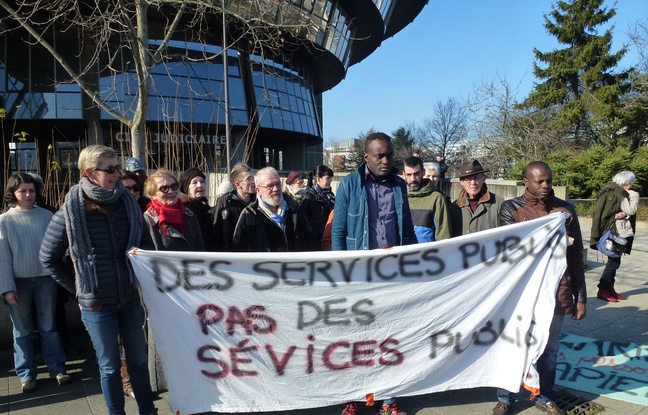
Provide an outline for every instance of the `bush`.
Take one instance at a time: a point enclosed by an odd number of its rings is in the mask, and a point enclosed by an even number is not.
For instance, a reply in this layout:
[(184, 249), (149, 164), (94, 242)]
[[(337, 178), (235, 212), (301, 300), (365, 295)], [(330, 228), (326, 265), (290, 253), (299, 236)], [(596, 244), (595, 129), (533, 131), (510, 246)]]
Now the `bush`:
[[(544, 161), (552, 168), (554, 185), (567, 186), (569, 190), (570, 198), (577, 199), (595, 199), (598, 191), (605, 185), (610, 182), (615, 174), (624, 170), (630, 170), (638, 177), (633, 187), (642, 196), (646, 196), (646, 189), (648, 189), (648, 147), (642, 147), (633, 152), (623, 148), (616, 148), (613, 152), (601, 145), (594, 145), (584, 152), (562, 151), (550, 154)], [(513, 166), (507, 174), (507, 178), (513, 180), (521, 180), (528, 161), (524, 161)]]

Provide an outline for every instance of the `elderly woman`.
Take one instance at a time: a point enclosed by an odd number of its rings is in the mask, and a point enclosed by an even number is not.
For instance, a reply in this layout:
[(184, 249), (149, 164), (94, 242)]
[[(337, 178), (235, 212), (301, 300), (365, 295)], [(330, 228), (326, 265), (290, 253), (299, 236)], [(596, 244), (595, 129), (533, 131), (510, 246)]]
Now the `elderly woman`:
[(306, 192), (303, 175), (299, 172), (293, 171), (287, 177), (285, 181), (284, 192), (284, 198), (291, 208), (296, 211), (300, 204)]
[(145, 193), (151, 200), (144, 214), (146, 228), (152, 239), (156, 250), (183, 251), (204, 251), (204, 245), (197, 216), (193, 211), (185, 207), (179, 196), (179, 184), (174, 175), (167, 170), (160, 169), (149, 177), (145, 184)]
[(51, 212), (35, 205), (40, 193), (40, 184), (33, 176), (23, 173), (10, 176), (5, 193), (5, 201), (12, 206), (8, 211), (0, 216), (0, 292), (9, 306), (9, 313), (13, 324), (14, 348), (14, 360), (16, 372), (20, 379), (23, 392), (32, 392), (37, 386), (36, 379), (38, 371), (35, 353), (33, 349), (33, 324), (36, 315), (44, 361), (48, 367), (50, 377), (55, 378), (59, 384), (69, 383), (71, 379), (65, 370), (65, 356), (61, 339), (54, 320), (58, 285), (51, 277), (38, 260), (39, 250), (50, 220), (52, 216)]
[[(120, 372), (121, 363), (118, 336), (122, 337), (132, 385), (140, 415), (156, 414), (147, 369), (147, 346), (144, 333), (145, 315), (138, 291), (136, 281), (127, 263), (126, 252), (132, 247), (142, 245), (143, 218), (136, 201), (125, 189), (119, 178), (120, 170), (116, 153), (113, 149), (100, 145), (92, 145), (83, 149), (79, 155), (78, 166), (82, 177), (79, 183), (71, 188), (61, 208), (53, 217), (48, 227), (40, 252), (41, 262), (57, 282), (76, 295), (81, 309), (81, 318), (91, 338), (99, 365), (102, 390), (110, 415), (124, 415), (124, 397)], [(74, 274), (69, 270), (63, 259), (68, 248), (74, 267)]]
[(213, 252), (215, 244), (211, 221), (210, 208), (207, 197), (206, 175), (198, 169), (193, 167), (182, 173), (179, 179), (179, 183), (181, 195), (181, 199), (185, 207), (189, 208), (197, 218), (201, 232), (205, 249)]
[[(159, 169), (147, 179), (144, 188), (146, 195), (150, 197), (151, 201), (144, 215), (146, 232), (151, 236), (156, 250), (167, 251), (204, 251), (204, 247), (199, 224), (197, 217), (191, 210), (185, 207), (179, 196), (179, 185), (174, 175), (167, 170)], [(151, 380), (151, 386), (153, 390), (159, 392), (167, 390), (167, 384), (160, 359), (157, 354), (154, 340), (149, 325), (149, 376)]]
[[(322, 250), (322, 237), (324, 233), (324, 229), (335, 202), (335, 197), (332, 191), (331, 186), (333, 175), (332, 169), (324, 165), (320, 165), (315, 168), (314, 172), (310, 174), (309, 185), (306, 191), (300, 207), (304, 214), (308, 220), (312, 234), (308, 236), (309, 241), (307, 244), (309, 250)], [(311, 183), (315, 177), (315, 183)]]
[[(590, 247), (596, 250), (596, 245), (602, 235), (606, 233), (608, 229), (612, 229), (612, 233), (626, 238), (627, 242), (624, 253), (629, 255), (631, 251), (635, 227), (637, 207), (639, 200), (639, 195), (631, 189), (636, 179), (635, 175), (630, 171), (622, 171), (614, 176), (611, 183), (607, 184), (598, 192), (592, 222), (590, 241)], [(618, 293), (615, 288), (615, 281), (616, 273), (620, 266), (621, 258), (608, 257), (606, 265), (599, 282), (597, 297), (608, 302), (616, 302), (628, 298)], [(625, 230), (623, 225), (626, 220), (631, 229)]]

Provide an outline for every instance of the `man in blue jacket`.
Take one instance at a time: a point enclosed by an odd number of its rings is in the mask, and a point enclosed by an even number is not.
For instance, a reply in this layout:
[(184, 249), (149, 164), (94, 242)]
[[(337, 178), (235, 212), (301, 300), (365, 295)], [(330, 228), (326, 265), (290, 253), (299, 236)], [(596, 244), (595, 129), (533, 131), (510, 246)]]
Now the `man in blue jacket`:
[[(417, 243), (407, 196), (407, 184), (397, 173), (397, 169), (393, 167), (394, 152), (390, 137), (383, 133), (371, 133), (365, 140), (364, 161), (357, 171), (344, 177), (338, 188), (335, 202), (331, 236), (332, 250), (364, 250), (390, 247)], [(384, 401), (379, 415), (405, 415), (393, 398)], [(345, 406), (342, 415), (355, 415), (358, 411), (358, 404), (350, 403)]]

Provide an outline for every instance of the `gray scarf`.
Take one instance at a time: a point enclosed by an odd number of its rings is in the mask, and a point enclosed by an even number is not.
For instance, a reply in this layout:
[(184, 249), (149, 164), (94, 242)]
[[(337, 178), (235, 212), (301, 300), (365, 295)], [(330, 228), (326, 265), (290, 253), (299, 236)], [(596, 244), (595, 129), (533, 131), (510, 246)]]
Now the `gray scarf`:
[[(69, 244), (69, 249), (76, 274), (76, 284), (77, 292), (85, 294), (93, 291), (98, 286), (98, 278), (96, 270), (96, 259), (87, 226), (84, 200), (88, 199), (98, 205), (116, 203), (120, 198), (125, 205), (130, 225), (128, 248), (139, 245), (142, 234), (142, 217), (140, 208), (135, 200), (125, 189), (121, 181), (117, 182), (114, 189), (108, 189), (93, 184), (84, 176), (78, 185), (74, 185), (66, 196), (63, 210)], [(131, 273), (130, 278), (131, 285), (133, 282), (133, 277)]]

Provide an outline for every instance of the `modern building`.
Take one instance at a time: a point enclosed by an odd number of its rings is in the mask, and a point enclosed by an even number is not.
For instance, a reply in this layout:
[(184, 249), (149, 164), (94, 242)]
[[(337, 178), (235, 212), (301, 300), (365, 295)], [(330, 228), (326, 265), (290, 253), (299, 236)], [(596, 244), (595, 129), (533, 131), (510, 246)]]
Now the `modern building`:
[[(323, 160), (321, 93), (342, 82), (348, 69), (374, 52), (383, 41), (399, 32), (419, 14), (429, 0), (231, 0), (226, 3), (227, 35), (223, 35), (221, 13), (203, 20), (210, 25), (198, 33), (189, 33), (191, 15), (187, 16), (168, 44), (163, 61), (153, 67), (146, 144), (149, 168), (163, 166), (178, 170), (197, 165), (214, 172), (224, 170), (226, 125), (230, 126), (232, 162), (245, 161), (256, 169), (270, 164), (280, 170), (310, 170)], [(130, 156), (130, 131), (109, 112), (96, 107), (53, 56), (0, 7), (0, 130), (3, 140), (1, 153), (5, 174), (20, 170), (38, 172), (47, 178), (52, 167), (61, 168), (56, 177), (74, 176), (78, 152), (84, 145), (98, 143), (115, 147), (125, 159)], [(77, 72), (97, 55), (96, 70), (83, 75), (87, 84), (96, 86), (100, 99), (121, 114), (131, 118), (137, 103), (137, 79), (128, 47), (119, 47), (128, 40), (118, 32), (107, 42), (113, 49), (103, 51), (86, 31), (56, 23), (41, 32), (49, 43)], [(164, 9), (151, 7), (148, 13), (150, 49), (163, 43), (163, 28), (171, 19)], [(223, 62), (225, 53), (227, 57), (227, 83)], [(226, 123), (226, 101), (229, 109), (229, 123)], [(228, 46), (223, 54), (223, 37)]]

